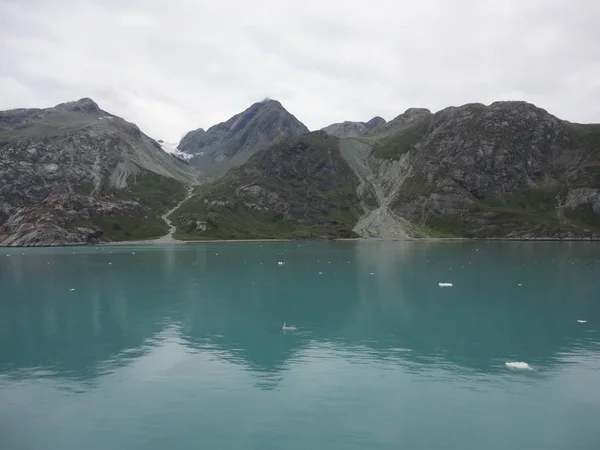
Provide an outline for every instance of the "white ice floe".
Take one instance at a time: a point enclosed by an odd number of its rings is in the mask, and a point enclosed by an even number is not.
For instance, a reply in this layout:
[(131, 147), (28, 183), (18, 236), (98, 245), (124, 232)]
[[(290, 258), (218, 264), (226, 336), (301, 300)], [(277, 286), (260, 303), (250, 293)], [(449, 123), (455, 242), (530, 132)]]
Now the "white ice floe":
[(75, 291), (75, 288), (71, 288), (70, 291)]
[(278, 265), (281, 265), (279, 266), (286, 264), (284, 262), (280, 261), (279, 260)]
[(511, 369), (520, 370), (533, 370), (533, 368), (527, 363), (522, 361), (520, 362), (505, 362), (505, 366)]
[(442, 282), (438, 283), (438, 286), (441, 287), (453, 287), (453, 284), (451, 283), (445, 282)]
[(577, 320), (578, 323), (587, 323), (587, 320), (583, 320), (579, 319), (581, 320)]

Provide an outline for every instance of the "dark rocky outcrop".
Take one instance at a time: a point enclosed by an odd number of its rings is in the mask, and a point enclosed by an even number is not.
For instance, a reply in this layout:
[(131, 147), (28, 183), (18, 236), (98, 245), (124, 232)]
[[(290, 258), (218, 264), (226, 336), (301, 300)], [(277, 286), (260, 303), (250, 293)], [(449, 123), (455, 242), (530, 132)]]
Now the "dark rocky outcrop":
[(144, 214), (143, 208), (137, 202), (117, 200), (113, 198), (84, 196), (75, 194), (56, 194), (48, 197), (38, 205), (29, 207), (20, 208), (0, 229), (0, 246), (35, 246), (89, 244), (102, 242), (108, 239), (101, 227), (95, 224), (99, 221), (104, 222), (110, 221), (118, 227), (118, 221), (127, 218), (131, 219)]

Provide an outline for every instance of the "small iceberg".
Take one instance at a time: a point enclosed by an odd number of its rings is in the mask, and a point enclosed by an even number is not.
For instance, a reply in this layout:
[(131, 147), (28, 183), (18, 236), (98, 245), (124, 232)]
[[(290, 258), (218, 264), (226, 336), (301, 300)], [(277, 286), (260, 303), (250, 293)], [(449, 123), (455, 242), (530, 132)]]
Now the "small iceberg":
[(522, 362), (507, 362), (506, 361), (505, 366), (511, 369), (520, 370), (533, 370), (533, 369), (528, 363), (524, 362), (520, 361)]
[(285, 264), (284, 262), (280, 261), (279, 260), (278, 265), (280, 265), (281, 266)]
[(579, 319), (581, 320), (577, 320), (578, 323), (587, 323), (587, 320), (583, 320)]
[(70, 291), (75, 291), (75, 288), (70, 288)]
[(438, 286), (441, 287), (453, 287), (453, 284), (451, 283), (445, 282), (442, 282), (438, 283)]

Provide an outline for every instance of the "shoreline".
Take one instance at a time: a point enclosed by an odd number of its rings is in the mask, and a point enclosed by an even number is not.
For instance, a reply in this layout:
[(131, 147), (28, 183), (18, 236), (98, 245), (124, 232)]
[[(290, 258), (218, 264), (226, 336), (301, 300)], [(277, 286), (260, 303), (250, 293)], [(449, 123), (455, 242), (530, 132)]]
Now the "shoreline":
[(477, 242), (481, 243), (490, 242), (571, 242), (591, 243), (600, 242), (600, 238), (575, 239), (575, 238), (562, 239), (556, 238), (437, 238), (430, 237), (424, 238), (381, 239), (377, 238), (345, 238), (325, 240), (313, 239), (300, 240), (290, 239), (225, 239), (203, 240), (167, 240), (159, 238), (154, 240), (132, 241), (124, 241), (93, 243), (68, 243), (20, 246), (5, 246), (0, 244), (0, 248), (43, 248), (66, 247), (133, 246), (155, 246), (174, 245), (197, 244), (205, 244), (258, 243), (315, 243), (360, 242), (420, 242), (424, 243), (441, 242)]

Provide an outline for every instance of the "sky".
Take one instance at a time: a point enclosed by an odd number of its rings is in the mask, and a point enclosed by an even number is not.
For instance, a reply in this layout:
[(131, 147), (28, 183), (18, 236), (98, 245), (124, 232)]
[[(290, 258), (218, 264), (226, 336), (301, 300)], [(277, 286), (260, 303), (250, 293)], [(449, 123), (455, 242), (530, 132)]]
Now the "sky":
[(0, 0), (0, 110), (24, 107), (47, 107), (85, 97), (93, 98), (104, 110), (133, 122), (153, 138), (176, 143), (187, 131), (220, 123), (266, 97), (276, 99), (312, 130), (345, 120), (368, 120), (377, 114), (389, 120), (411, 107), (426, 107), (433, 111), (473, 102), (490, 103), (497, 100), (526, 100), (572, 122), (600, 122), (600, 0), (359, 0), (68, 0)]

